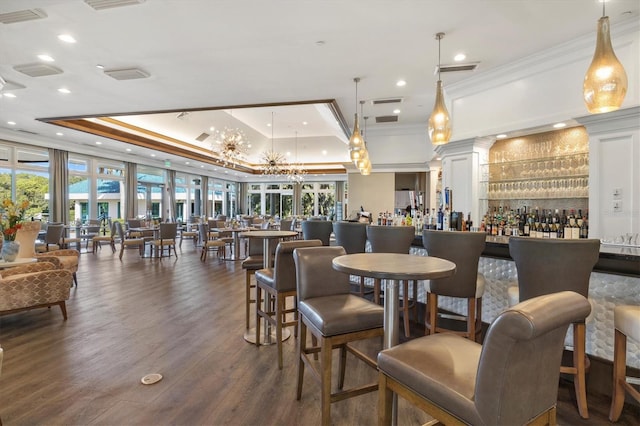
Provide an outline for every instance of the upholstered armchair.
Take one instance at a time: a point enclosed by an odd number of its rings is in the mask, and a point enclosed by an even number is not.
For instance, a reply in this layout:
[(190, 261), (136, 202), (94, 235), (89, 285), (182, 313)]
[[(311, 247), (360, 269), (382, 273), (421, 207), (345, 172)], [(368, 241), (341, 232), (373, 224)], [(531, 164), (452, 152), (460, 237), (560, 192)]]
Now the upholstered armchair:
[(1, 271), (0, 286), (0, 315), (43, 307), (60, 306), (64, 319), (67, 320), (66, 303), (70, 294), (71, 272), (64, 269), (60, 269), (51, 262), (35, 262), (35, 263), (14, 267)]

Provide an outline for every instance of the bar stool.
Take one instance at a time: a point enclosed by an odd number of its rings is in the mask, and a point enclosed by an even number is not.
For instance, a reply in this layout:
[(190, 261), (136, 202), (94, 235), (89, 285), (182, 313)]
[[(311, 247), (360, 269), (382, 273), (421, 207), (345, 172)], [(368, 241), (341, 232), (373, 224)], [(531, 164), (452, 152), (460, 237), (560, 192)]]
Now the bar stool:
[(301, 226), (304, 240), (318, 239), (321, 240), (324, 246), (330, 246), (330, 236), (333, 230), (333, 226), (332, 222), (323, 220), (307, 220), (302, 222)]
[(612, 400), (609, 417), (610, 421), (615, 422), (619, 419), (624, 405), (625, 397), (625, 391), (637, 401), (640, 402), (640, 393), (627, 381), (626, 374), (626, 345), (628, 336), (637, 342), (640, 342), (640, 306), (616, 306), (614, 310), (615, 335), (614, 342), (613, 383)]
[(426, 281), (424, 286), (427, 293), (427, 313), (425, 317), (425, 334), (433, 334), (443, 331), (449, 331), (438, 325), (438, 296), (444, 296), (467, 299), (467, 324), (466, 331), (457, 333), (477, 342), (482, 330), (482, 298), (485, 288), (485, 280), (483, 275), (478, 273), (478, 267), (479, 259), (485, 247), (486, 236), (485, 232), (456, 232), (423, 230), (423, 244), (429, 255), (449, 260), (456, 264), (456, 274), (448, 278)]
[[(514, 259), (518, 275), (518, 287), (509, 288), (509, 303), (520, 302), (537, 296), (566, 290), (577, 292), (583, 296), (588, 297), (590, 275), (599, 258), (600, 241), (595, 239), (566, 240), (562, 239), (547, 239), (520, 237), (509, 237), (509, 244), (510, 256)], [(579, 414), (583, 418), (588, 418), (588, 412), (586, 392), (586, 379), (585, 374), (589, 364), (585, 349), (586, 341), (586, 332), (585, 321), (573, 323), (573, 360), (571, 366), (562, 366), (559, 372), (574, 375), (574, 385)]]
[[(256, 346), (260, 346), (260, 318), (263, 318), (276, 328), (276, 342), (278, 354), (278, 366), (281, 370), (283, 366), (282, 343), (282, 327), (297, 325), (298, 319), (296, 296), (296, 271), (293, 256), (293, 251), (298, 248), (322, 246), (322, 242), (318, 240), (299, 240), (297, 241), (284, 241), (279, 243), (276, 248), (274, 263), (274, 268), (262, 269), (255, 272), (256, 282), (256, 300), (261, 300), (263, 290), (265, 293), (264, 297), (268, 299), (269, 312), (262, 308), (260, 303), (256, 303)], [(288, 296), (294, 299), (292, 308), (287, 309), (285, 303)], [(286, 314), (294, 313), (294, 321), (286, 321)], [(272, 312), (270, 307), (276, 307)]]
[[(396, 253), (409, 254), (410, 248), (412, 243), (415, 238), (415, 228), (412, 226), (379, 226), (367, 225), (366, 232), (373, 253)], [(410, 338), (409, 310), (413, 309), (414, 313), (414, 321), (418, 321), (417, 314), (417, 283), (413, 281), (413, 302), (409, 296), (409, 281), (402, 280), (403, 288), (402, 308), (404, 324), (405, 336)], [(381, 284), (379, 279), (374, 280), (374, 302), (380, 303), (380, 290)]]
[[(337, 246), (342, 246), (345, 250), (347, 254), (364, 253), (365, 251), (367, 236), (365, 224), (356, 222), (335, 222), (333, 225), (333, 229)], [(359, 294), (362, 298), (365, 296), (364, 276), (361, 276)]]
[[(331, 403), (378, 390), (378, 386), (376, 382), (343, 390), (346, 367), (347, 350), (375, 370), (377, 361), (349, 343), (383, 336), (384, 313), (382, 307), (351, 293), (348, 275), (337, 271), (332, 266), (332, 261), (335, 257), (347, 254), (342, 247), (332, 247), (321, 247), (299, 248), (294, 251), (294, 259), (296, 267), (299, 323), (297, 358), (298, 367), (296, 400), (301, 400), (305, 365), (311, 369), (315, 380), (321, 384), (321, 423), (327, 426), (331, 424)], [(332, 352), (334, 348), (340, 348), (338, 392), (332, 393)], [(319, 346), (307, 348), (307, 330), (318, 340)], [(309, 356), (320, 354), (320, 366)]]
[(248, 239), (248, 250), (247, 248), (248, 255), (242, 262), (242, 268), (245, 269), (245, 314), (246, 330), (250, 330), (250, 306), (252, 303), (256, 303), (256, 300), (251, 298), (251, 289), (255, 288), (255, 284), (252, 284), (252, 278), (256, 271), (263, 268), (263, 246), (262, 241), (255, 239)]
[(391, 403), (394, 392), (445, 425), (555, 425), (558, 388), (564, 337), (570, 323), (583, 320), (591, 310), (586, 298), (574, 292), (560, 292), (531, 299), (504, 311), (492, 322), (482, 345), (450, 333), (443, 333), (421, 337), (382, 351), (378, 354), (379, 386), (378, 425), (391, 425)]

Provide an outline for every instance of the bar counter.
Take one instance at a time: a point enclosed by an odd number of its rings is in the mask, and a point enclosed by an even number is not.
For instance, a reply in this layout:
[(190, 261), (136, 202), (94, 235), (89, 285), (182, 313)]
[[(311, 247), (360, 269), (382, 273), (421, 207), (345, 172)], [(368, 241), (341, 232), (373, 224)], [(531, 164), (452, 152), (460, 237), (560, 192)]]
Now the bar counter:
[[(600, 258), (591, 275), (589, 297), (593, 310), (587, 321), (587, 336), (586, 349), (587, 353), (606, 360), (613, 360), (614, 307), (618, 305), (640, 305), (640, 248), (603, 245), (600, 251)], [(479, 262), (479, 272), (485, 276), (486, 287), (482, 303), (482, 318), (485, 323), (491, 323), (498, 314), (508, 307), (507, 287), (517, 285), (517, 271), (514, 262), (509, 255), (508, 244), (508, 237), (500, 237), (488, 236), (486, 248)], [(466, 315), (466, 300), (440, 297), (439, 306), (446, 310)], [(629, 339), (627, 350), (627, 365), (640, 369), (640, 345)], [(422, 247), (422, 236), (416, 236), (410, 254), (427, 256), (426, 250)], [(424, 285), (418, 285), (418, 301), (425, 304)], [(570, 327), (566, 343), (570, 344), (572, 336)]]

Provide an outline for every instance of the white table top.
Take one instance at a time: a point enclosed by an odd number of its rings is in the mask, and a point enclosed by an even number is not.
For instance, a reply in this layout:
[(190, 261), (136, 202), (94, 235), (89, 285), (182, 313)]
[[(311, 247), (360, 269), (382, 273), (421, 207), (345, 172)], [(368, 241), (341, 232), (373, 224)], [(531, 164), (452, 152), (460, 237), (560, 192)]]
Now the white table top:
[(385, 253), (359, 253), (340, 256), (333, 259), (333, 269), (351, 274), (381, 279), (408, 280), (421, 280), (442, 278), (454, 275), (456, 267), (455, 263), (441, 258), (426, 256), (419, 256), (407, 254)]

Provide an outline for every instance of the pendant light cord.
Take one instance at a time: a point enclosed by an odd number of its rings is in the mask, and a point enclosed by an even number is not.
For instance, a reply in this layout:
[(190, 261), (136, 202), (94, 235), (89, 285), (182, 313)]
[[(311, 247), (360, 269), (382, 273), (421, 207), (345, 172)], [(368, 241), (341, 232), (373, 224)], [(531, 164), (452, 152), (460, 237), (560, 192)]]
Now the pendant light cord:
[(605, 17), (606, 16), (605, 11), (605, 7), (606, 1), (604, 0), (602, 2), (603, 17)]

